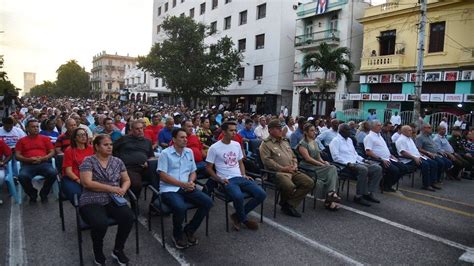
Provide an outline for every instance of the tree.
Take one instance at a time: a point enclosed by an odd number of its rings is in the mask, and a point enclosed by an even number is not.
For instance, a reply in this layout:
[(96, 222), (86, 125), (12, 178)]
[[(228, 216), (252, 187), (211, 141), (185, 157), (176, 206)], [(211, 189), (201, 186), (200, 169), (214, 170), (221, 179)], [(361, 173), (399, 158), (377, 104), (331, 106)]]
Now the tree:
[(9, 81), (7, 77), (7, 73), (2, 70), (3, 68), (4, 61), (3, 57), (0, 57), (0, 96), (4, 96), (0, 102), (3, 102), (4, 106), (8, 109), (9, 107), (13, 102), (17, 100), (18, 92), (16, 89), (15, 85)]
[(6, 81), (7, 80), (7, 76), (6, 72), (2, 71), (4, 62), (3, 56), (0, 56), (0, 80)]
[(307, 54), (304, 58), (302, 68), (302, 74), (307, 75), (310, 70), (320, 70), (324, 72), (324, 77), (322, 81), (317, 81), (315, 83), (322, 93), (324, 93), (337, 86), (334, 82), (328, 82), (328, 76), (330, 72), (335, 73), (337, 83), (344, 75), (346, 79), (346, 85), (350, 84), (355, 67), (346, 57), (348, 57), (350, 53), (349, 49), (345, 47), (340, 47), (333, 49), (326, 43), (324, 42), (319, 45), (317, 52)]
[(61, 65), (56, 72), (57, 72), (56, 90), (57, 94), (55, 93), (51, 96), (59, 96), (82, 97), (89, 97), (90, 91), (89, 74), (78, 64), (76, 60), (70, 60), (65, 64)]
[(37, 85), (32, 88), (31, 89), (29, 95), (32, 96), (45, 96), (43, 95), (52, 96), (60, 96), (55, 83), (50, 81), (44, 81), (43, 84)]
[(191, 100), (202, 99), (207, 99), (210, 95), (220, 94), (226, 91), (226, 87), (232, 83), (236, 78), (238, 69), (242, 60), (242, 56), (237, 50), (233, 48), (233, 43), (231, 39), (227, 37), (223, 37), (214, 44), (210, 45), (205, 45), (204, 40), (209, 34), (207, 31), (209, 27), (203, 24), (195, 22), (192, 18), (186, 17), (169, 17), (163, 21), (161, 26), (167, 37), (163, 43), (157, 43), (153, 45), (148, 55), (144, 57), (139, 57), (139, 67), (151, 73), (153, 76), (162, 78), (174, 96), (182, 98), (187, 106), (190, 106)]

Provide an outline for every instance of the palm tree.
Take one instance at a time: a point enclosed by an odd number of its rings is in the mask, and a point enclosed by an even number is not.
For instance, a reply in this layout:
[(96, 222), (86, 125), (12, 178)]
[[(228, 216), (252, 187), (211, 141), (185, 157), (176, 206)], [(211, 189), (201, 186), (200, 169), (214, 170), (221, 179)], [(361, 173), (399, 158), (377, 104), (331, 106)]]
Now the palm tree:
[(302, 72), (306, 77), (310, 70), (322, 70), (324, 74), (323, 82), (316, 82), (317, 85), (322, 93), (326, 92), (329, 88), (335, 88), (335, 83), (326, 81), (330, 72), (334, 72), (336, 77), (336, 82), (340, 80), (344, 75), (346, 79), (346, 85), (350, 84), (355, 67), (350, 60), (346, 59), (350, 54), (350, 50), (345, 47), (332, 48), (326, 43), (324, 42), (319, 45), (317, 52), (307, 54), (304, 58), (302, 68)]

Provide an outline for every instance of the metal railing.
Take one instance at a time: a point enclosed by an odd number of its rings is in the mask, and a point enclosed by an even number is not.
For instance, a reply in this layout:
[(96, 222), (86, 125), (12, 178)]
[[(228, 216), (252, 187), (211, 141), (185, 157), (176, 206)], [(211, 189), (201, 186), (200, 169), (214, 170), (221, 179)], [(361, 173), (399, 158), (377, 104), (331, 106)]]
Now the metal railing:
[(340, 38), (339, 37), (339, 31), (334, 29), (330, 29), (328, 30), (316, 32), (313, 32), (309, 34), (300, 35), (295, 37), (295, 46), (303, 46), (315, 44), (318, 44), (322, 42), (339, 42)]
[(401, 113), (400, 111), (401, 120), (401, 124), (403, 125), (407, 125), (413, 122), (414, 111), (402, 111)]

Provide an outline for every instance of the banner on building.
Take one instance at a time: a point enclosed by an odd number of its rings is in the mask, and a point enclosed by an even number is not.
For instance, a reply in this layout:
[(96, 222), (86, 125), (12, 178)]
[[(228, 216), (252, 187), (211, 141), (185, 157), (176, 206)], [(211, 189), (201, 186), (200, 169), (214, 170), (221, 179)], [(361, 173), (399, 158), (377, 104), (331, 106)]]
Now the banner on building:
[(465, 94), (464, 97), (464, 102), (474, 102), (474, 94)]
[(444, 100), (444, 94), (430, 94), (430, 102), (443, 102)]
[(430, 94), (421, 94), (420, 97), (420, 101), (425, 102), (429, 102), (430, 100)]
[(463, 94), (445, 94), (444, 97), (444, 102), (462, 102), (463, 100)]
[(350, 94), (349, 99), (350, 100), (361, 100), (361, 94)]
[(394, 101), (405, 101), (406, 95), (404, 94), (391, 94), (391, 100)]
[(380, 101), (380, 99), (381, 95), (379, 94), (372, 94), (371, 97), (372, 101)]

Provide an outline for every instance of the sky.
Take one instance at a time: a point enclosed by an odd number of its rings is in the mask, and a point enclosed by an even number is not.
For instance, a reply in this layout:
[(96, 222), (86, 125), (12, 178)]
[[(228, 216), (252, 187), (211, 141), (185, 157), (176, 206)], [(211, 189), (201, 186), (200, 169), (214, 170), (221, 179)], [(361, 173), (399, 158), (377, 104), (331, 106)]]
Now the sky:
[[(10, 81), (18, 88), (23, 88), (23, 72), (36, 72), (36, 84), (40, 84), (46, 80), (52, 81), (56, 80), (56, 71), (59, 66), (70, 60), (74, 59), (89, 72), (91, 68), (93, 56), (103, 51), (113, 54), (136, 56), (141, 55), (146, 55), (151, 47), (153, 0), (81, 0), (77, 1), (63, 0), (0, 0), (0, 55), (4, 55), (4, 65)], [(385, 2), (385, 0), (372, 0), (373, 5)]]

